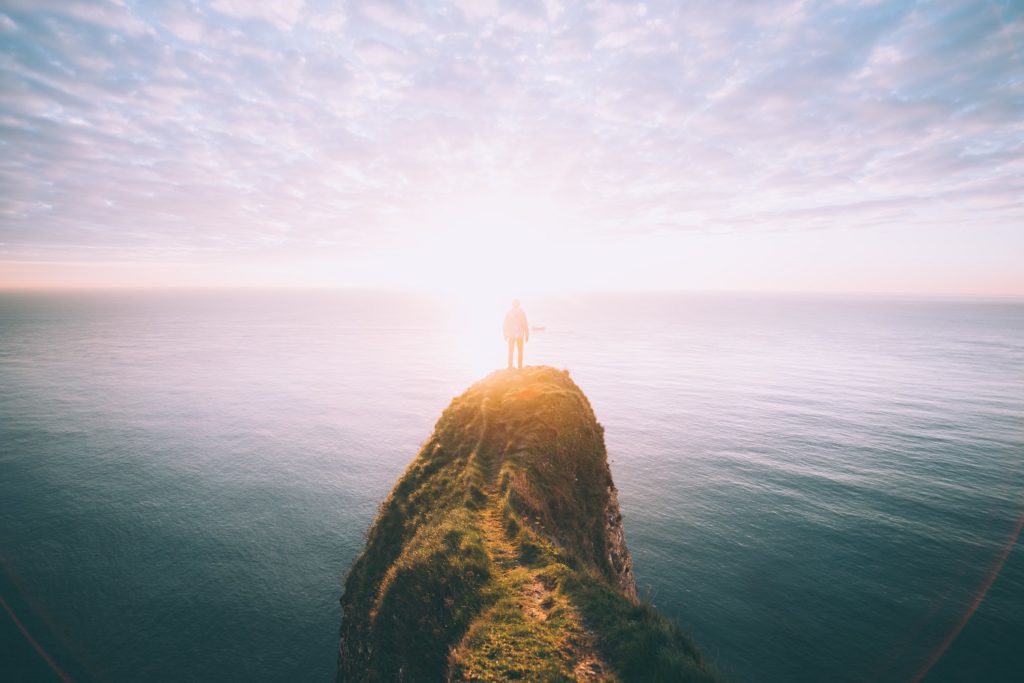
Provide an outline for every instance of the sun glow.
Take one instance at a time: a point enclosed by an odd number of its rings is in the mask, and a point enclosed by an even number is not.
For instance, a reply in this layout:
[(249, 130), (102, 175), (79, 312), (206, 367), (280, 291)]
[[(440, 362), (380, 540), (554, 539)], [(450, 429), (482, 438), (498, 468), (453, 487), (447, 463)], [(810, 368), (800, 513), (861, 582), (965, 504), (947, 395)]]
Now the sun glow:
[(452, 349), (462, 363), (466, 365), (474, 376), (481, 376), (492, 370), (504, 367), (506, 360), (506, 346), (502, 336), (502, 325), (505, 312), (509, 309), (513, 296), (501, 296), (486, 291), (477, 296), (464, 297), (447, 302), (451, 311), (450, 330)]
[(546, 195), (490, 191), (471, 195), (439, 207), (433, 215), (426, 217), (423, 228), (408, 251), (410, 259), (421, 266), (411, 271), (417, 273), (417, 288), (440, 297), (451, 312), (452, 341), (457, 353), (478, 373), (504, 366), (506, 352), (500, 327), (513, 298), (521, 298), (528, 309), (529, 298), (565, 291), (593, 278), (586, 270), (587, 261), (572, 258), (573, 238), (579, 235), (578, 222), (573, 212)]
[(434, 272), (432, 285), (442, 290), (459, 293), (471, 282), (476, 288), (500, 289), (506, 284), (516, 290), (525, 286), (546, 291), (571, 284), (572, 278), (582, 274), (573, 271), (565, 257), (569, 243), (578, 232), (574, 215), (549, 197), (507, 193), (489, 192), (465, 198), (439, 208), (436, 214), (428, 218), (424, 235), (427, 239), (426, 251), (442, 269)]

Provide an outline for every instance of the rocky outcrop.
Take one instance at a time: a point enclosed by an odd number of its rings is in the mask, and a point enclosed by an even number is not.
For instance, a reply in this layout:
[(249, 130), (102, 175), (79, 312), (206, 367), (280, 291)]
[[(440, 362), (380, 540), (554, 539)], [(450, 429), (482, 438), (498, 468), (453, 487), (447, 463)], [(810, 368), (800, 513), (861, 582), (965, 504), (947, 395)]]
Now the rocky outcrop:
[(609, 484), (604, 514), (605, 534), (607, 538), (608, 561), (617, 579), (617, 586), (628, 598), (637, 599), (637, 591), (633, 572), (632, 559), (626, 546), (621, 514), (618, 505), (617, 492), (613, 485)]
[(444, 411), (433, 433), (383, 504), (367, 538), (367, 545), (346, 578), (338, 666), (338, 681), (528, 680), (717, 680), (717, 675), (679, 629), (637, 599), (632, 563), (626, 544), (616, 492), (607, 461), (602, 431), (585, 396), (566, 373), (546, 366), (496, 372), (469, 388)]

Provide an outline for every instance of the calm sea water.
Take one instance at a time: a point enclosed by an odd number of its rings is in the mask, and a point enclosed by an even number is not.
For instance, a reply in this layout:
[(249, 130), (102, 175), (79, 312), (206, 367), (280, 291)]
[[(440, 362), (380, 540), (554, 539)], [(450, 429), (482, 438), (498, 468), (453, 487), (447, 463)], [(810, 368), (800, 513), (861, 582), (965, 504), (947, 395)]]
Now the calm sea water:
[[(527, 346), (527, 361), (569, 368), (603, 423), (641, 592), (689, 631), (725, 672), (742, 681), (905, 681), (932, 667), (927, 681), (1020, 681), (1024, 669), (1024, 548), (1014, 543), (1024, 512), (1024, 303), (651, 295), (591, 296), (523, 303), (533, 322), (545, 326)], [(110, 681), (329, 681), (334, 674), (342, 577), (360, 549), (377, 507), (452, 397), (481, 375), (481, 348), (468, 350), (457, 320), (428, 300), (399, 295), (359, 293), (110, 293), (0, 296), (0, 591), (0, 680), (57, 680), (23, 632), (75, 679)], [(493, 320), (494, 353), (483, 364), (503, 362), (499, 309)]]

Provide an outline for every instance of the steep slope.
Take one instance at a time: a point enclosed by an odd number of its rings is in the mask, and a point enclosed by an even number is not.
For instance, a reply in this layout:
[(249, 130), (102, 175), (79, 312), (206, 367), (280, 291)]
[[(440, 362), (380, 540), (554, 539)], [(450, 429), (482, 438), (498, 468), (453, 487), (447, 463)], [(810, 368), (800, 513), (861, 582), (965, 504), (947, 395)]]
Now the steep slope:
[(630, 557), (625, 545), (615, 489), (607, 463), (602, 431), (585, 396), (566, 374), (546, 366), (496, 372), (471, 387), (444, 411), (433, 433), (387, 499), (368, 535), (366, 548), (351, 569), (345, 585), (338, 669), (338, 681), (535, 680), (718, 680), (716, 675), (680, 630), (637, 599)]

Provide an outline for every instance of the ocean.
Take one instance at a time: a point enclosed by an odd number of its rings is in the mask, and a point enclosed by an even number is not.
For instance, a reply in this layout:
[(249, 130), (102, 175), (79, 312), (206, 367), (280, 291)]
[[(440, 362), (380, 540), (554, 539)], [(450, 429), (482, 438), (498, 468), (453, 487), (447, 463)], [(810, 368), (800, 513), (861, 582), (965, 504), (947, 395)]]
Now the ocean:
[[(1020, 681), (1024, 673), (1024, 550), (1017, 541), (1024, 518), (1024, 303), (1017, 301), (685, 294), (589, 294), (522, 301), (536, 329), (526, 349), (526, 362), (566, 368), (590, 399), (604, 432), (641, 594), (684, 628), (724, 673), (740, 681)], [(83, 680), (110, 681), (331, 681), (334, 675), (343, 579), (380, 504), (454, 395), (505, 361), (500, 309), (471, 313), (427, 297), (385, 292), (140, 292), (5, 293), (0, 301), (0, 680), (11, 681)]]

